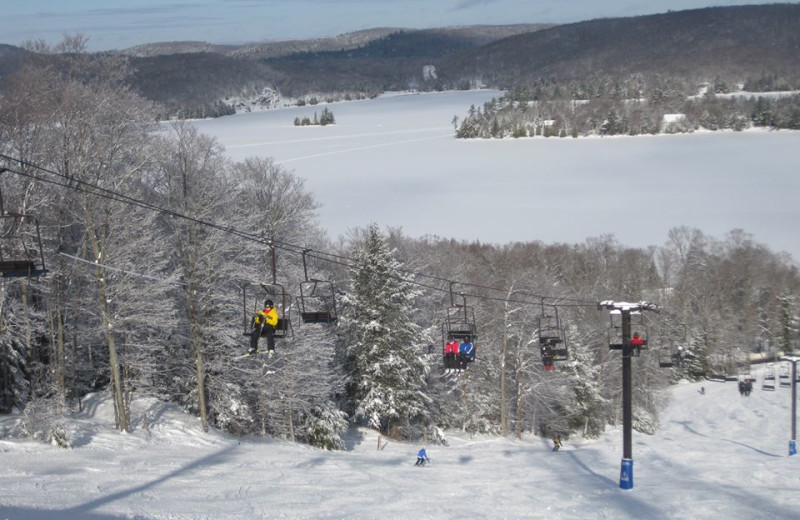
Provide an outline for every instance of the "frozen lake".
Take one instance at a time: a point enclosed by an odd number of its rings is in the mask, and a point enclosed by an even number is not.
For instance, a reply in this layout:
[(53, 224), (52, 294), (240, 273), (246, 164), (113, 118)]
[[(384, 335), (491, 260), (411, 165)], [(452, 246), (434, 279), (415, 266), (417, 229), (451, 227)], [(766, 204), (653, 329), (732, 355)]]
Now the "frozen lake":
[[(492, 91), (386, 95), (370, 100), (272, 110), (193, 122), (204, 133), (216, 137), (234, 160), (252, 156), (271, 157), (302, 178), (320, 203), (320, 222), (334, 238), (352, 228), (374, 223), (401, 227), (408, 236), (438, 235), (442, 237), (496, 243), (539, 240), (545, 242), (581, 243), (588, 238), (612, 233), (621, 244), (637, 247), (664, 244), (669, 228), (686, 225), (718, 238), (739, 227), (775, 251), (785, 251), (800, 260), (800, 239), (796, 229), (800, 216), (796, 200), (800, 192), (800, 132), (755, 131), (610, 138), (548, 138), (464, 141), (454, 138), (453, 117), (463, 118), (472, 104), (478, 106), (501, 93)], [(325, 105), (333, 112), (337, 124), (324, 127), (294, 127), (294, 118), (320, 114)]]

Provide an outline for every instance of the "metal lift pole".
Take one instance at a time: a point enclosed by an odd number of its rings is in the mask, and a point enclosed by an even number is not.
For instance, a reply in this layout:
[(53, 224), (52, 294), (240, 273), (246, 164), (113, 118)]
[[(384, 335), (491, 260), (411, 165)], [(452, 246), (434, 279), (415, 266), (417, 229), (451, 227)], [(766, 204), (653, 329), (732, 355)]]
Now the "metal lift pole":
[(800, 358), (794, 357), (783, 357), (782, 360), (792, 363), (791, 378), (791, 428), (789, 444), (789, 456), (797, 455), (796, 442), (797, 394), (797, 363)]

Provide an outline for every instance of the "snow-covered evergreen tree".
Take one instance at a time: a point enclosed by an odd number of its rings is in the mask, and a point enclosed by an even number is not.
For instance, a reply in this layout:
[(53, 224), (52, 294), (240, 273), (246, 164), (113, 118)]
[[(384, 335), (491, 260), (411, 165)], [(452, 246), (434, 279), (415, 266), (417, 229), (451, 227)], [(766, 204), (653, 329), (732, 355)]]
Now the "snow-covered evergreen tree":
[(595, 353), (589, 346), (588, 342), (577, 333), (577, 327), (571, 327), (572, 336), (570, 344), (570, 360), (561, 362), (562, 370), (568, 381), (568, 388), (566, 398), (562, 404), (569, 419), (570, 426), (575, 430), (580, 431), (587, 437), (598, 437), (603, 431), (609, 403), (604, 397), (601, 386), (600, 367), (597, 363)]
[(341, 322), (348, 403), (348, 413), (356, 420), (364, 420), (368, 426), (397, 437), (408, 437), (413, 434), (412, 427), (427, 423), (429, 398), (425, 388), (426, 367), (422, 359), (423, 347), (419, 341), (420, 329), (412, 320), (415, 312), (413, 302), (418, 293), (411, 278), (401, 271), (401, 264), (394, 258), (385, 238), (376, 225), (371, 225), (357, 242), (351, 256), (355, 260), (350, 272), (353, 278), (351, 291), (344, 298), (344, 312)]

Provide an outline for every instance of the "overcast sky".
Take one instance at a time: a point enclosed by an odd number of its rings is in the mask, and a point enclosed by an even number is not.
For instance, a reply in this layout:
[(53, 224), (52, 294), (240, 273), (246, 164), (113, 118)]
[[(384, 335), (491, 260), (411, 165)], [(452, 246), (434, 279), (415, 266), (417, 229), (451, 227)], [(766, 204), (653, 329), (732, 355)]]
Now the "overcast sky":
[(89, 37), (89, 50), (121, 49), (144, 43), (193, 40), (214, 43), (240, 43), (337, 35), (351, 31), (376, 27), (424, 28), (457, 25), (535, 23), (567, 23), (603, 17), (630, 16), (719, 5), (772, 4), (774, 0), (471, 0), (6, 0), (1, 0), (0, 43), (19, 45), (28, 40), (40, 39), (56, 44), (67, 34), (80, 33)]

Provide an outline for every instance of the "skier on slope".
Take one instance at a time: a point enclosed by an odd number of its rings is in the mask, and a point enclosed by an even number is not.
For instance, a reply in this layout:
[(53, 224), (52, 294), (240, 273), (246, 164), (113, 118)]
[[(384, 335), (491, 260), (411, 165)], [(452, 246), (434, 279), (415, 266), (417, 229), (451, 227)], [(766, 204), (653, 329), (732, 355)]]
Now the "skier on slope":
[(426, 451), (424, 447), (422, 447), (418, 452), (417, 456), (417, 460), (415, 464), (415, 466), (424, 466), (427, 462), (431, 462), (427, 455)]

